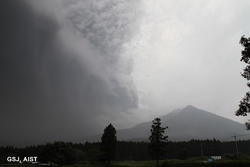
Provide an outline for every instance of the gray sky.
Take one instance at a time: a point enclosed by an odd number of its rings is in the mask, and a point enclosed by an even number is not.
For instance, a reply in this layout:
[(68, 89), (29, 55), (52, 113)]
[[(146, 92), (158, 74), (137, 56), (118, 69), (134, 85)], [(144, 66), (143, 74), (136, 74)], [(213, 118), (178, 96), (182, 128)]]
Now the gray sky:
[(174, 108), (178, 108), (190, 104), (220, 115), (243, 122), (247, 118), (241, 119), (234, 116), (234, 112), (237, 108), (239, 102), (247, 90), (246, 82), (240, 75), (244, 65), (240, 60), (241, 47), (239, 44), (239, 40), (242, 35), (250, 36), (250, 24), (246, 18), (250, 13), (249, 9), (250, 2), (246, 0), (208, 0), (204, 1), (194, 0), (187, 1), (181, 0), (177, 1), (163, 0), (155, 1), (149, 0), (142, 3), (145, 13), (142, 19), (139, 32), (131, 42), (131, 51), (129, 53), (134, 55), (134, 69), (132, 75), (138, 91), (140, 109), (149, 111), (145, 116), (162, 114)]
[(239, 75), (244, 66), (239, 60), (241, 48), (238, 41), (242, 35), (250, 36), (250, 24), (247, 20), (250, 4), (248, 0), (216, 0), (208, 0), (204, 1), (194, 0), (156, 0), (117, 0), (45, 0), (41, 1), (25, 0), (1, 0), (0, 11), (1, 15), (0, 38), (1, 48), (0, 71), (1, 76), (0, 91), (1, 104), (0, 109), (0, 129), (1, 135), (0, 144), (8, 144), (33, 143), (56, 140), (77, 140), (83, 137), (101, 132), (104, 126), (110, 122), (114, 123), (116, 127), (121, 128), (131, 127), (137, 123), (150, 120), (155, 116), (164, 115), (177, 108), (181, 108), (187, 105), (192, 105), (229, 118), (243, 122), (247, 119), (238, 119), (234, 114), (239, 102), (247, 90), (246, 81)]

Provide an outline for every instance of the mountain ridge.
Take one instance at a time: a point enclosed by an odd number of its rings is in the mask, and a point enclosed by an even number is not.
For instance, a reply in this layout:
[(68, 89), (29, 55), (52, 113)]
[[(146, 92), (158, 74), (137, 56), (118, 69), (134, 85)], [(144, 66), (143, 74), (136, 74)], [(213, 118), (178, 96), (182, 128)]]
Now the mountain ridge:
[[(232, 140), (231, 136), (239, 134), (243, 134), (247, 133), (243, 124), (215, 114), (198, 108), (191, 105), (189, 105), (181, 109), (174, 110), (174, 111), (160, 117), (162, 121), (162, 126), (168, 126), (167, 133), (170, 140), (176, 141), (185, 140), (183, 141), (194, 139), (211, 139), (215, 138), (221, 140)], [(142, 139), (146, 142), (150, 132), (151, 122), (145, 122), (135, 126), (131, 128), (118, 130), (117, 135), (119, 140)]]
[[(250, 133), (246, 130), (245, 125), (235, 121), (218, 115), (196, 107), (189, 105), (181, 109), (176, 109), (169, 113), (165, 115), (159, 117), (162, 121), (162, 126), (168, 126), (167, 133), (166, 133), (169, 137), (169, 141), (186, 141), (194, 139), (198, 139), (202, 140), (209, 139), (217, 139), (222, 141), (226, 141), (233, 140), (232, 136)], [(121, 141), (147, 141), (150, 134), (150, 130), (152, 122), (147, 120), (146, 122), (140, 123), (130, 128), (124, 129), (117, 129), (117, 139)], [(101, 134), (94, 136), (90, 137), (85, 140), (92, 141), (100, 141), (101, 137)]]

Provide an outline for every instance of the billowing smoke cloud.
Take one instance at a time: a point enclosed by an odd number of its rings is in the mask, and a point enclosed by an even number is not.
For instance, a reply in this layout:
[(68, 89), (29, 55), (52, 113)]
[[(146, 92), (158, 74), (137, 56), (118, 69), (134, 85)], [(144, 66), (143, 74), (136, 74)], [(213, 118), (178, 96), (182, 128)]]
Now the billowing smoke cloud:
[(131, 58), (123, 55), (123, 46), (129, 41), (136, 26), (137, 2), (123, 0), (119, 1), (106, 0), (102, 1), (95, 0), (75, 1), (24, 1), (18, 0), (14, 1), (0, 0), (0, 14), (1, 22), (0, 31), (1, 35), (0, 42), (1, 47), (0, 68), (0, 75), (1, 79), (0, 86), (0, 131), (1, 135), (0, 144), (30, 144), (58, 140), (80, 140), (85, 136), (92, 135), (103, 129), (103, 125), (115, 118), (121, 113), (137, 107), (137, 95), (130, 76), (132, 69)]

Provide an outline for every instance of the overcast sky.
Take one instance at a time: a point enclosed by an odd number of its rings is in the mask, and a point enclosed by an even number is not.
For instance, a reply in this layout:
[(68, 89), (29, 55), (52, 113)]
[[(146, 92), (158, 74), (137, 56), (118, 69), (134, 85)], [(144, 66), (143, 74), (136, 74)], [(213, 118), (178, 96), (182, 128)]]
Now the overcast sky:
[(1, 23), (0, 30), (1, 36), (0, 40), (1, 48), (0, 71), (1, 76), (0, 91), (0, 129), (1, 135), (0, 144), (27, 143), (33, 143), (56, 140), (77, 140), (83, 137), (101, 132), (104, 126), (110, 122), (114, 123), (117, 128), (131, 127), (137, 123), (150, 120), (155, 116), (164, 115), (175, 109), (191, 105), (244, 123), (247, 118), (237, 118), (234, 114), (239, 102), (247, 90), (246, 82), (240, 75), (244, 65), (240, 60), (241, 49), (239, 42), (241, 35), (250, 36), (250, 23), (247, 18), (250, 14), (250, 2), (246, 0), (208, 0), (204, 1), (196, 0), (116, 0), (45, 0), (41, 1), (25, 0), (0, 0)]
[(150, 113), (158, 111), (162, 114), (170, 109), (181, 107), (190, 104), (209, 111), (236, 120), (241, 121), (243, 120), (234, 116), (234, 111), (237, 109), (239, 101), (244, 95), (247, 90), (246, 82), (240, 75), (240, 74), (245, 65), (240, 62), (240, 53), (242, 48), (239, 44), (239, 40), (242, 35), (250, 36), (250, 22), (248, 22), (246, 17), (250, 14), (249, 8), (250, 2), (246, 0), (242, 0), (238, 1), (234, 0), (211, 0), (201, 1), (197, 0), (185, 1), (172, 1), (160, 0), (158, 1), (148, 0), (141, 2), (146, 15), (143, 15), (139, 33), (135, 36), (131, 43), (134, 48), (129, 52), (134, 55), (134, 69), (132, 75), (138, 91), (139, 101), (139, 108), (148, 109)]

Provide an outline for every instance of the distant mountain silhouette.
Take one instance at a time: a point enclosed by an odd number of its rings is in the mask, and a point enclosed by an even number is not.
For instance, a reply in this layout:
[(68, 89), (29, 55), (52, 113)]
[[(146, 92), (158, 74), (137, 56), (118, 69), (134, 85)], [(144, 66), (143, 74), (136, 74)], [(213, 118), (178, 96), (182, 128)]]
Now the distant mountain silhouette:
[[(245, 130), (245, 125), (237, 122), (217, 115), (197, 108), (190, 105), (182, 109), (176, 110), (166, 115), (161, 117), (163, 126), (168, 126), (167, 133), (169, 137), (169, 140), (176, 141), (196, 139), (213, 139), (213, 138), (225, 141), (228, 140), (233, 140), (232, 135), (245, 134), (250, 133), (250, 132)], [(147, 141), (150, 131), (151, 126), (151, 122), (147, 122), (136, 125), (138, 126), (127, 129), (118, 130), (117, 133), (118, 140), (128, 140), (143, 141)]]

